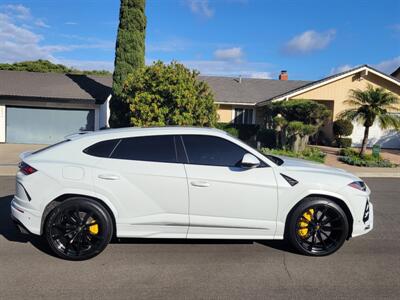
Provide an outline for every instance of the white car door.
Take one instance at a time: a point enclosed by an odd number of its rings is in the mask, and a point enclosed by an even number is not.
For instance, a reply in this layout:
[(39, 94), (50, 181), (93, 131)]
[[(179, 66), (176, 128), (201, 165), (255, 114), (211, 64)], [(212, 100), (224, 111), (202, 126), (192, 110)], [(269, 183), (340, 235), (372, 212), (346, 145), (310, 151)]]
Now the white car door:
[(236, 144), (220, 137), (201, 135), (181, 135), (188, 158), (188, 162), (185, 166), (188, 178), (190, 203), (189, 208), (190, 224), (187, 238), (273, 238), (276, 228), (277, 202), (277, 185), (273, 169), (264, 163), (255, 168), (244, 168), (240, 166), (241, 159), (248, 151)]
[(118, 209), (117, 227), (117, 233), (119, 237), (153, 237), (186, 238), (189, 220), (188, 213), (188, 191), (186, 174), (183, 164), (177, 162), (175, 143), (175, 137), (171, 135), (162, 135), (160, 136), (151, 136), (124, 138), (117, 142), (116, 146), (110, 158), (103, 158), (99, 161), (98, 166), (94, 171), (94, 187), (96, 192), (107, 197)]

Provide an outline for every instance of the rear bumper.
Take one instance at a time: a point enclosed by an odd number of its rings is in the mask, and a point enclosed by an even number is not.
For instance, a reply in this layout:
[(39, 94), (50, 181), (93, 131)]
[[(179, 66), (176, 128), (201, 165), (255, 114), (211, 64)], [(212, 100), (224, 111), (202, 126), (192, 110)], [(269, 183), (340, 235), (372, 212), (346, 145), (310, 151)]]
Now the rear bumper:
[(25, 234), (30, 234), (29, 230), (17, 219), (12, 215), (12, 212), (11, 214), (11, 218), (13, 222), (18, 229), (20, 233)]
[(41, 231), (41, 216), (39, 212), (31, 208), (26, 201), (20, 200), (15, 196), (11, 203), (11, 218), (19, 225), (18, 227), (22, 226), (24, 230), (33, 234), (40, 235)]

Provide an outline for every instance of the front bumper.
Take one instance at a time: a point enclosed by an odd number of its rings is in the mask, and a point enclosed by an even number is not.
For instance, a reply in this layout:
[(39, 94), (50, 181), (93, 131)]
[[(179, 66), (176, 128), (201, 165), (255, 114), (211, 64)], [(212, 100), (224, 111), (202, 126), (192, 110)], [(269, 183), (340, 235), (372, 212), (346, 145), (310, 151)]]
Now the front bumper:
[(353, 237), (359, 236), (365, 234), (369, 232), (373, 229), (374, 217), (373, 207), (372, 203), (367, 200), (367, 203), (363, 212), (362, 217), (361, 216), (359, 220), (354, 220), (352, 236)]
[(14, 197), (11, 203), (11, 218), (16, 222), (23, 226), (26, 230), (33, 234), (40, 235), (41, 231), (41, 214), (37, 211), (32, 208), (29, 202), (21, 200), (14, 196)]

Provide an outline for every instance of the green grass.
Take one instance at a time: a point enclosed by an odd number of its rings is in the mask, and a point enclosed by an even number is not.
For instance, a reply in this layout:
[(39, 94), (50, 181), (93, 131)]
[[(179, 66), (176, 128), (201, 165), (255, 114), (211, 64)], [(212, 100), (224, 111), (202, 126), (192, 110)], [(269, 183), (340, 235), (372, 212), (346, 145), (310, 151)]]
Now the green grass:
[(347, 149), (342, 149), (339, 153), (339, 161), (341, 161), (347, 164), (356, 166), (367, 167), (377, 167), (392, 168), (398, 166), (386, 159), (384, 159), (380, 156), (376, 157), (371, 154), (366, 154), (362, 157), (360, 157), (358, 151), (355, 150), (350, 148), (345, 148)]
[(300, 152), (294, 152), (289, 150), (279, 149), (275, 149), (263, 148), (262, 147), (261, 152), (265, 154), (278, 155), (285, 156), (302, 159), (320, 163), (324, 163), (326, 155), (326, 154), (319, 149), (314, 147), (307, 147), (304, 151)]

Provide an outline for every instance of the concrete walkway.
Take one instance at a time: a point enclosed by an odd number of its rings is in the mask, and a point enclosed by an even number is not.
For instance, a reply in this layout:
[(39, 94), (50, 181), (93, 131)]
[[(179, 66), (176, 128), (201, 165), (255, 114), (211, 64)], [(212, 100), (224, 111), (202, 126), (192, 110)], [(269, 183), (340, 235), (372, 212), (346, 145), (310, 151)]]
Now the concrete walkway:
[[(344, 169), (360, 177), (400, 177), (400, 167), (394, 168), (372, 168), (351, 166), (337, 160), (338, 148), (318, 146), (323, 151), (327, 154), (325, 164), (334, 167)], [(47, 146), (48, 145), (18, 144), (0, 144), (0, 176), (14, 176), (18, 170), (17, 166), (20, 160), (19, 158), (19, 154), (25, 151), (34, 151)], [(382, 150), (382, 156), (387, 159), (395, 163), (400, 165), (400, 150)]]

